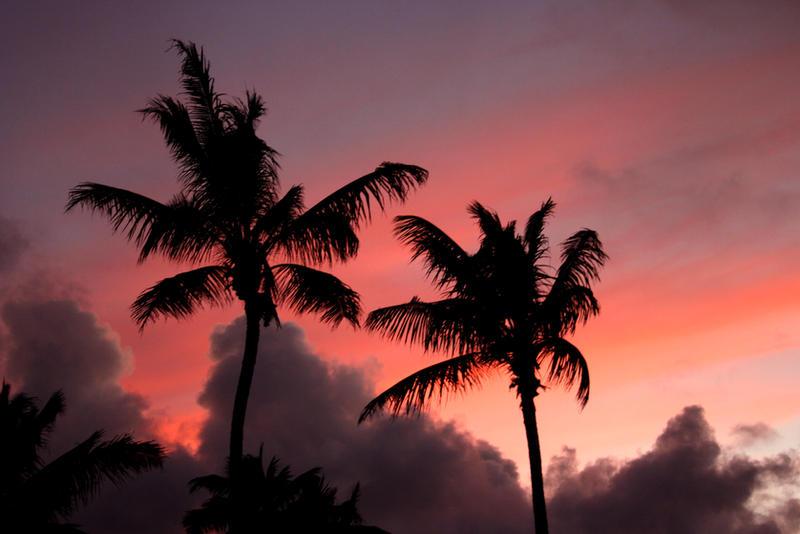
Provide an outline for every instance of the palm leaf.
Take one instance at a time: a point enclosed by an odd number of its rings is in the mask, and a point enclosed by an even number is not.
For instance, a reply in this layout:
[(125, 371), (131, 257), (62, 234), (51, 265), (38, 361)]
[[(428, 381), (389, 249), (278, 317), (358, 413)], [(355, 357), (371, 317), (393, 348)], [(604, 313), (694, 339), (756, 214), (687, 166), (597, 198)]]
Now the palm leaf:
[(127, 238), (134, 241), (138, 244), (144, 239), (150, 226), (166, 215), (169, 210), (167, 206), (148, 197), (127, 190), (96, 183), (84, 182), (73, 188), (69, 192), (65, 211), (69, 211), (78, 206), (94, 212), (99, 212), (109, 218), (114, 232), (121, 231), (127, 233)]
[(359, 296), (354, 290), (332, 275), (306, 266), (286, 263), (273, 266), (272, 270), (276, 280), (278, 300), (299, 313), (311, 312), (320, 314), (320, 320), (337, 326), (342, 320), (346, 320), (355, 326), (358, 326), (361, 309)]
[(53, 511), (63, 516), (69, 516), (78, 504), (86, 504), (98, 491), (101, 484), (106, 481), (118, 486), (133, 475), (157, 467), (161, 467), (164, 456), (164, 450), (154, 442), (137, 442), (129, 435), (120, 435), (108, 441), (101, 441), (102, 432), (95, 432), (90, 437), (48, 464), (28, 479), (22, 491), (34, 497), (37, 509)]
[(145, 119), (149, 119), (157, 123), (161, 130), (165, 141), (174, 159), (179, 165), (181, 172), (180, 176), (183, 182), (189, 182), (209, 172), (207, 157), (198, 139), (188, 110), (182, 103), (171, 97), (163, 95), (159, 95), (150, 100), (146, 106), (138, 111)]
[(590, 286), (592, 282), (599, 279), (599, 270), (604, 264), (608, 257), (605, 252), (596, 232), (588, 229), (583, 229), (570, 236), (562, 245), (562, 262), (553, 285), (554, 289), (560, 286), (576, 286), (581, 285)]
[(468, 206), (468, 211), (477, 222), (481, 232), (481, 241), (483, 242), (488, 238), (490, 242), (496, 239), (503, 231), (503, 227), (501, 222), (497, 213), (486, 208), (476, 200)]
[(378, 309), (369, 313), (364, 325), (366, 329), (379, 332), (389, 340), (421, 345), (425, 351), (436, 351), (453, 352), (473, 350), (480, 339), (477, 334), (479, 326), (479, 314), (476, 309), (476, 303), (470, 300), (458, 298), (450, 298), (432, 302), (425, 302), (415, 297), (406, 303)]
[(299, 216), (287, 226), (285, 230), (278, 238), (277, 243), (289, 259), (302, 262), (332, 264), (335, 260), (344, 261), (356, 255), (359, 247), (359, 240), (351, 220), (344, 214), (334, 212), (328, 213), (323, 213), (319, 211), (307, 211)]
[(541, 366), (546, 359), (551, 360), (547, 376), (549, 381), (570, 388), (577, 382), (576, 397), (581, 407), (585, 406), (589, 399), (590, 385), (588, 366), (584, 357), (578, 348), (563, 338), (550, 338), (534, 344), (534, 351), (538, 354), (537, 363)]
[(207, 149), (209, 141), (214, 137), (219, 136), (222, 130), (222, 123), (217, 113), (221, 104), (219, 95), (214, 88), (214, 80), (210, 73), (210, 66), (202, 48), (198, 49), (194, 43), (188, 43), (175, 39), (172, 43), (173, 48), (177, 49), (182, 58), (181, 71), (181, 84), (189, 101), (189, 110), (195, 132), (201, 144)]
[(312, 214), (326, 215), (333, 213), (343, 214), (357, 229), (362, 221), (367, 221), (371, 218), (373, 201), (382, 211), (388, 201), (405, 201), (410, 190), (425, 183), (428, 177), (428, 172), (421, 167), (396, 163), (384, 162), (372, 172), (351, 182), (323, 199), (308, 210)]
[(479, 385), (487, 370), (494, 364), (480, 353), (469, 353), (442, 361), (416, 372), (392, 386), (369, 402), (363, 410), (358, 420), (359, 424), (387, 407), (394, 417), (402, 413), (409, 414), (419, 413), (430, 399), (435, 396), (441, 398), (445, 393), (462, 391)]
[(179, 274), (162, 280), (139, 295), (131, 307), (132, 316), (142, 329), (149, 322), (161, 316), (172, 316), (179, 319), (189, 316), (200, 306), (206, 303), (214, 305), (226, 303), (232, 298), (230, 294), (227, 275), (227, 269), (221, 266), (206, 266)]
[(548, 252), (548, 240), (543, 232), (545, 223), (547, 219), (553, 212), (555, 204), (550, 197), (541, 205), (540, 209), (533, 213), (528, 219), (525, 230), (524, 239), (528, 247), (529, 256), (532, 263), (536, 264), (546, 256)]
[(468, 276), (467, 261), (469, 255), (451, 238), (435, 225), (420, 217), (414, 216), (397, 216), (395, 220), (395, 234), (401, 242), (411, 247), (412, 251), (412, 261), (422, 257), (426, 266), (426, 273), (432, 280), (437, 287), (442, 288)]
[(585, 321), (590, 317), (599, 313), (599, 305), (590, 288), (590, 284), (599, 278), (599, 269), (607, 258), (595, 231), (584, 229), (574, 234), (562, 244), (562, 263), (558, 270), (543, 304), (543, 313), (548, 318), (549, 335), (563, 335), (573, 332), (578, 322)]
[(179, 194), (166, 205), (168, 209), (142, 232), (141, 238), (138, 242), (140, 249), (139, 262), (142, 262), (153, 253), (160, 253), (171, 260), (178, 261), (198, 262), (207, 258), (219, 243), (220, 239), (220, 230), (214, 224), (214, 218), (208, 216), (200, 205), (193, 199)]

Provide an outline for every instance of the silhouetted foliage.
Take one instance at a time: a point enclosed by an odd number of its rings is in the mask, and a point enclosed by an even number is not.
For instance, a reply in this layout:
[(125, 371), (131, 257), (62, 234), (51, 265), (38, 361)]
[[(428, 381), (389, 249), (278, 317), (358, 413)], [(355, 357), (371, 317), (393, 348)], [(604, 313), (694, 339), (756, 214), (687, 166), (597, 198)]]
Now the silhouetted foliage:
[(0, 394), (0, 531), (11, 534), (34, 533), (81, 533), (79, 526), (65, 522), (79, 506), (86, 505), (106, 481), (119, 486), (134, 475), (161, 466), (165, 451), (153, 441), (136, 441), (127, 433), (108, 440), (102, 440), (102, 431), (97, 431), (68, 451), (46, 463), (41, 456), (56, 418), (64, 411), (64, 398), (60, 391), (51, 396), (41, 409), (37, 408), (34, 398), (21, 393), (11, 397), (9, 384), (3, 384)]
[(425, 263), (427, 275), (442, 293), (441, 300), (426, 303), (415, 297), (407, 303), (375, 310), (369, 314), (365, 326), (391, 339), (421, 345), (425, 350), (449, 353), (453, 357), (414, 373), (383, 392), (364, 408), (359, 422), (386, 408), (394, 414), (417, 412), (434, 397), (479, 385), (489, 371), (501, 370), (511, 375), (511, 386), (519, 396), (527, 436), (532, 479), (534, 520), (537, 534), (547, 534), (547, 526), (538, 431), (536, 424), (534, 399), (545, 386), (543, 382), (577, 387), (577, 398), (582, 407), (588, 401), (590, 384), (587, 364), (579, 349), (564, 338), (600, 310), (590, 286), (606, 258), (596, 232), (586, 229), (576, 232), (562, 244), (561, 265), (554, 272), (543, 263), (548, 254), (548, 241), (542, 230), (555, 205), (549, 198), (529, 219), (522, 235), (517, 233), (514, 220), (504, 226), (496, 214), (475, 201), (468, 209), (480, 228), (480, 245), (477, 253), (469, 254), (435, 225), (420, 217), (404, 216), (396, 218), (396, 233), (400, 240), (411, 247), (413, 259), (421, 258)]
[(262, 97), (250, 91), (243, 98), (225, 99), (216, 89), (204, 51), (193, 44), (176, 40), (172, 43), (182, 58), (181, 79), (184, 100), (158, 95), (140, 113), (157, 123), (180, 170), (181, 191), (165, 204), (126, 190), (95, 183), (84, 183), (70, 190), (67, 210), (80, 206), (107, 216), (113, 227), (139, 246), (141, 261), (156, 253), (173, 260), (202, 266), (161, 281), (142, 293), (132, 305), (132, 316), (141, 327), (162, 316), (187, 317), (204, 305), (224, 305), (237, 298), (243, 302), (248, 323), (240, 379), (237, 386), (231, 425), (230, 458), (235, 465), (242, 454), (244, 421), (259, 337), (259, 323), (278, 322), (277, 306), (284, 306), (300, 313), (312, 312), (334, 326), (344, 321), (359, 324), (360, 304), (358, 293), (334, 276), (309, 266), (351, 259), (358, 250), (357, 228), (370, 218), (373, 208), (383, 209), (388, 201), (403, 201), (410, 191), (427, 181), (428, 171), (413, 165), (386, 162), (306, 209), (302, 186), (292, 186), (281, 196), (276, 151), (256, 135), (256, 129), (266, 110)]
[[(348, 500), (336, 504), (337, 490), (326, 483), (318, 468), (312, 469), (293, 478), (287, 465), (281, 468), (277, 459), (273, 457), (265, 471), (261, 452), (258, 456), (244, 455), (241, 462), (240, 476), (234, 479), (217, 475), (211, 475), (195, 478), (190, 483), (191, 492), (206, 489), (211, 495), (200, 507), (185, 514), (183, 524), (188, 534), (203, 534), (213, 532), (228, 532), (233, 514), (238, 513), (240, 518), (241, 531), (260, 533), (286, 533), (311, 532), (323, 534), (354, 533), (382, 533), (381, 529), (361, 525), (361, 518), (356, 508), (359, 495), (359, 485), (355, 487)], [(234, 491), (231, 484), (240, 484), (239, 491)]]

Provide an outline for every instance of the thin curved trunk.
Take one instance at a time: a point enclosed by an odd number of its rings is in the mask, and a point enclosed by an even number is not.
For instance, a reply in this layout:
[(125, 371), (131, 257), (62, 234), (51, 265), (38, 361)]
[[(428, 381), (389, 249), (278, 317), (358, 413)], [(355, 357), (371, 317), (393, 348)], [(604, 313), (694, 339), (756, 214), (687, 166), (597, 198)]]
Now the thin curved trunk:
[(260, 330), (260, 315), (253, 305), (245, 302), (246, 328), (246, 336), (241, 368), (236, 390), (231, 422), (229, 457), (231, 475), (235, 472), (241, 460), (243, 453), (243, 434), (248, 400), (257, 357), (257, 353)]
[(527, 439), (531, 476), (532, 502), (534, 521), (534, 534), (548, 534), (548, 526), (545, 500), (540, 447), (533, 395), (520, 390), (521, 406)]

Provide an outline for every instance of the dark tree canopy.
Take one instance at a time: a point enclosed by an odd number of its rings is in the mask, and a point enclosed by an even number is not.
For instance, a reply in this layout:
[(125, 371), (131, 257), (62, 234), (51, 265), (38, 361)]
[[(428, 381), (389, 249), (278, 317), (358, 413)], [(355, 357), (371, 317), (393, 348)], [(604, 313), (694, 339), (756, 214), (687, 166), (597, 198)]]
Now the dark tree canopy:
[(11, 534), (34, 533), (83, 533), (78, 526), (68, 523), (70, 516), (81, 506), (88, 504), (106, 482), (120, 486), (133, 476), (161, 466), (165, 453), (157, 443), (150, 441), (136, 441), (126, 433), (104, 441), (102, 431), (97, 431), (71, 449), (45, 463), (43, 453), (47, 446), (48, 436), (53, 429), (56, 419), (65, 409), (64, 397), (60, 392), (54, 393), (40, 409), (34, 398), (22, 393), (11, 396), (9, 384), (3, 384), (0, 394), (0, 531)]

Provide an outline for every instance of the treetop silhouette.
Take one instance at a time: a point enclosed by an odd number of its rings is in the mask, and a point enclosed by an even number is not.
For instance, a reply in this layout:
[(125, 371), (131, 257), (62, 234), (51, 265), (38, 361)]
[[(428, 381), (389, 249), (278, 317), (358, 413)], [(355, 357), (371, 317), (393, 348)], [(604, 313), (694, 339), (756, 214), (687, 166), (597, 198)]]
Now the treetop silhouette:
[(503, 225), (496, 213), (473, 201), (468, 210), (480, 229), (480, 246), (474, 254), (468, 253), (443, 231), (425, 219), (414, 216), (396, 217), (395, 231), (398, 238), (412, 249), (412, 260), (421, 259), (425, 264), (427, 276), (441, 293), (441, 300), (426, 302), (415, 297), (406, 303), (373, 310), (364, 325), (389, 339), (422, 346), (425, 351), (443, 352), (451, 357), (421, 370), (396, 383), (367, 404), (359, 419), (359, 423), (385, 409), (395, 415), (418, 412), (432, 400), (448, 392), (461, 391), (480, 385), (489, 371), (503, 371), (511, 377), (510, 386), (519, 396), (529, 450), (535, 530), (537, 534), (548, 533), (538, 430), (536, 422), (534, 400), (549, 383), (576, 388), (576, 397), (582, 407), (588, 402), (590, 387), (588, 365), (580, 350), (566, 339), (577, 327), (599, 312), (599, 305), (590, 287), (599, 277), (599, 270), (607, 258), (596, 232), (586, 229), (576, 232), (562, 243), (561, 264), (554, 271), (545, 264), (549, 249), (543, 226), (556, 205), (549, 198), (529, 218), (521, 234), (517, 232), (515, 221)]
[[(283, 533), (309, 532), (334, 534), (355, 533), (387, 533), (379, 528), (362, 525), (362, 519), (357, 510), (359, 495), (359, 485), (355, 486), (349, 498), (341, 503), (336, 503), (337, 490), (326, 482), (318, 467), (293, 477), (288, 466), (281, 467), (277, 458), (272, 458), (265, 470), (262, 452), (257, 456), (243, 455), (240, 476), (235, 479), (230, 476), (210, 475), (196, 478), (189, 482), (192, 493), (205, 488), (211, 495), (199, 508), (187, 512), (184, 516), (183, 524), (188, 534), (199, 534), (211, 532), (224, 532), (231, 527), (233, 511), (239, 510), (241, 524), (247, 525), (248, 531)], [(232, 487), (237, 481), (242, 487), (236, 490)]]
[(135, 441), (129, 433), (116, 436), (109, 440), (104, 440), (102, 431), (93, 432), (89, 437), (61, 455), (46, 463), (42, 455), (57, 418), (65, 409), (64, 396), (59, 392), (54, 393), (41, 408), (37, 408), (35, 399), (23, 393), (11, 396), (9, 384), (4, 383), (0, 392), (0, 526), (3, 532), (14, 534), (51, 532), (83, 534), (79, 526), (65, 522), (81, 506), (88, 504), (106, 482), (119, 486), (135, 475), (161, 466), (165, 455), (161, 446), (152, 441)]
[(281, 193), (277, 152), (257, 136), (256, 129), (266, 110), (262, 97), (250, 91), (242, 98), (228, 98), (216, 90), (205, 53), (194, 44), (176, 40), (172, 43), (181, 58), (182, 99), (158, 94), (140, 113), (160, 126), (165, 141), (179, 169), (180, 191), (165, 203), (119, 188), (86, 181), (70, 190), (66, 210), (82, 207), (106, 216), (116, 230), (138, 245), (140, 262), (154, 254), (196, 266), (192, 269), (162, 280), (140, 294), (130, 309), (140, 328), (161, 317), (185, 318), (204, 305), (225, 305), (236, 299), (243, 302), (247, 325), (241, 372), (236, 392), (231, 425), (230, 459), (234, 468), (242, 456), (244, 420), (257, 352), (260, 324), (279, 323), (278, 307), (317, 314), (322, 321), (336, 326), (344, 320), (358, 326), (361, 307), (357, 292), (334, 276), (314, 267), (352, 258), (358, 249), (357, 229), (391, 201), (404, 201), (411, 190), (427, 182), (428, 171), (418, 166), (387, 162), (330, 194), (309, 208), (305, 207), (303, 186), (295, 185)]

